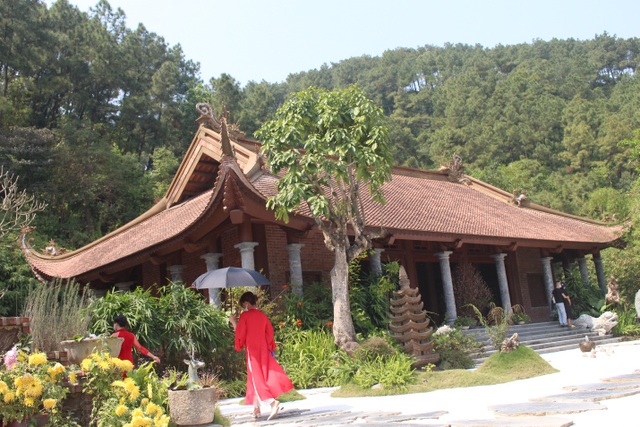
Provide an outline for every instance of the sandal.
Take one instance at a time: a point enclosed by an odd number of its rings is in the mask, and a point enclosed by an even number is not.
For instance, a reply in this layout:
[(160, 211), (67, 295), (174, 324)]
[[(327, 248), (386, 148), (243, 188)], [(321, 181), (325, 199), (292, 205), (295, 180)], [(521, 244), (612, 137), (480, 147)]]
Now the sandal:
[(256, 419), (260, 417), (261, 415), (260, 409), (259, 408), (255, 408), (253, 411), (252, 415), (254, 419)]
[(271, 404), (271, 412), (267, 420), (268, 421), (274, 418), (278, 413), (280, 409), (280, 402), (276, 400)]

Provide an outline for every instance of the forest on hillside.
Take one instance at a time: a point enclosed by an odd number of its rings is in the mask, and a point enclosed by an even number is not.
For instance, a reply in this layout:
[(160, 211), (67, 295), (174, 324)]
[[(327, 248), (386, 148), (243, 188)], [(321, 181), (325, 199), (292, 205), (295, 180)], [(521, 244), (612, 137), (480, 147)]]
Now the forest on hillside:
[[(531, 200), (549, 207), (605, 221), (625, 222), (637, 211), (640, 144), (640, 38), (622, 39), (604, 32), (589, 40), (554, 40), (488, 48), (477, 45), (452, 44), (388, 50), (378, 57), (365, 56), (347, 59), (313, 70), (290, 74), (284, 83), (250, 82), (243, 87), (227, 73), (203, 82), (197, 63), (185, 57), (179, 45), (170, 46), (161, 35), (148, 31), (143, 24), (132, 30), (125, 26), (125, 13), (102, 0), (87, 14), (63, 0), (48, 6), (41, 0), (0, 1), (0, 165), (20, 177), (20, 186), (49, 206), (37, 217), (34, 247), (43, 248), (49, 239), (68, 249), (76, 249), (138, 216), (162, 196), (197, 128), (195, 103), (208, 100), (218, 112), (224, 102), (231, 118), (250, 138), (292, 93), (314, 86), (331, 89), (357, 84), (386, 112), (396, 164), (430, 170), (449, 163), (453, 154), (462, 156), (467, 173), (508, 191), (524, 189)], [(0, 249), (0, 283), (17, 283), (29, 274), (10, 241)]]

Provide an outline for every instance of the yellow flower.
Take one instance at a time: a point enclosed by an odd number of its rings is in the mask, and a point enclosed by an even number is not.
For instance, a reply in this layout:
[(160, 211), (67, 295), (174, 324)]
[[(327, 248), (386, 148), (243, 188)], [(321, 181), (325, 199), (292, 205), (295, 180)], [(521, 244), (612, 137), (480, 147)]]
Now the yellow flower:
[(70, 372), (68, 378), (70, 383), (75, 384), (73, 385), (77, 384), (77, 376), (75, 372)]
[(156, 418), (155, 420), (154, 427), (168, 427), (169, 425), (170, 417), (166, 415), (162, 415), (162, 416)]
[(13, 401), (15, 398), (15, 393), (11, 391), (8, 392), (4, 394), (4, 401), (5, 403), (9, 403)]
[(28, 407), (33, 407), (35, 403), (34, 399), (30, 397), (25, 397), (24, 400), (24, 405)]
[(101, 370), (106, 371), (110, 369), (111, 367), (111, 365), (106, 361), (102, 361), (98, 363), (98, 366)]
[(117, 416), (121, 416), (128, 412), (128, 408), (124, 405), (121, 404), (116, 407), (115, 412)]
[(148, 384), (147, 385), (147, 395), (151, 400), (153, 397), (153, 388), (151, 383), (150, 383)]
[(151, 416), (156, 417), (160, 416), (163, 412), (162, 408), (158, 405), (152, 402), (151, 402), (147, 405), (146, 409), (146, 413)]
[(133, 417), (131, 425), (134, 427), (147, 427), (152, 426), (152, 424), (153, 420), (149, 418), (143, 417)]
[(28, 359), (28, 363), (29, 365), (38, 366), (46, 363), (47, 362), (47, 358), (45, 353), (35, 353), (31, 355), (30, 355)]
[(9, 390), (8, 386), (7, 385), (4, 381), (0, 381), (0, 394), (4, 394), (8, 392)]
[(142, 407), (146, 407), (149, 403), (149, 399), (147, 398), (143, 398), (140, 403), (141, 408)]
[(132, 418), (142, 418), (144, 417), (144, 413), (142, 409), (140, 408), (135, 408), (132, 412)]
[(119, 360), (121, 359), (114, 358), (112, 361), (113, 365), (118, 369), (123, 372), (129, 372), (133, 370), (133, 364), (128, 360)]
[(49, 398), (44, 400), (43, 403), (44, 408), (48, 410), (52, 409), (57, 403), (57, 401), (58, 400)]
[(89, 371), (92, 367), (94, 363), (92, 359), (90, 358), (85, 358), (81, 363), (81, 369), (84, 371)]

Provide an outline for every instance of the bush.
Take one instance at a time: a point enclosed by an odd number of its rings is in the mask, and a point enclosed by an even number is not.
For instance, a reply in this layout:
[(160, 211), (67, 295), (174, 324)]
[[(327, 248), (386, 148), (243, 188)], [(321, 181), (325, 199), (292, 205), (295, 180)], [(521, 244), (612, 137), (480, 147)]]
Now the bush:
[(473, 367), (474, 363), (469, 354), (480, 349), (481, 345), (458, 330), (447, 326), (443, 326), (436, 331), (432, 336), (434, 340), (434, 349), (440, 356), (439, 367), (444, 370), (453, 369), (468, 369)]
[(484, 312), (493, 298), (491, 291), (482, 277), (481, 273), (470, 263), (464, 263), (457, 266), (453, 273), (453, 287), (456, 297), (457, 309), (460, 314), (466, 317), (473, 317), (474, 313), (469, 307), (471, 305), (477, 307), (480, 312)]
[(339, 368), (344, 357), (334, 343), (333, 335), (327, 331), (300, 330), (296, 327), (287, 327), (278, 331), (279, 346), (278, 351), (278, 359), (296, 388), (307, 388), (333, 386), (340, 385), (348, 375), (349, 367), (346, 373)]
[(38, 284), (29, 291), (24, 315), (30, 318), (30, 325), (33, 349), (45, 352), (61, 350), (60, 342), (78, 335), (87, 335), (89, 330), (90, 317), (86, 310), (89, 303), (89, 293), (85, 287), (81, 288), (79, 284), (72, 280), (64, 282), (60, 279), (50, 284)]
[(149, 290), (136, 289), (132, 292), (110, 292), (104, 297), (92, 302), (89, 308), (92, 315), (92, 331), (99, 333), (111, 330), (113, 317), (117, 314), (123, 314), (130, 323), (131, 331), (138, 337), (139, 341), (153, 352), (162, 355), (164, 364), (182, 371), (187, 368), (183, 361), (186, 354), (179, 338), (190, 338), (194, 346), (196, 354), (210, 367), (215, 367), (219, 370), (218, 374), (224, 379), (233, 378), (244, 370), (244, 360), (233, 350), (233, 334), (229, 326), (226, 314), (208, 304), (198, 293), (179, 283), (171, 283), (159, 289), (157, 297), (152, 295)]
[(383, 264), (383, 276), (378, 276), (371, 274), (366, 276), (362, 274), (360, 258), (351, 262), (349, 269), (350, 306), (356, 332), (360, 336), (365, 338), (376, 334), (380, 330), (386, 330), (389, 323), (389, 310), (391, 291), (397, 288), (398, 284), (399, 263), (391, 262)]
[(400, 388), (405, 388), (414, 382), (415, 376), (415, 370), (411, 367), (415, 361), (411, 356), (401, 353), (389, 356), (377, 356), (372, 359), (366, 360), (360, 363), (353, 377), (353, 383), (363, 388), (369, 388), (377, 384), (381, 384), (385, 387)]

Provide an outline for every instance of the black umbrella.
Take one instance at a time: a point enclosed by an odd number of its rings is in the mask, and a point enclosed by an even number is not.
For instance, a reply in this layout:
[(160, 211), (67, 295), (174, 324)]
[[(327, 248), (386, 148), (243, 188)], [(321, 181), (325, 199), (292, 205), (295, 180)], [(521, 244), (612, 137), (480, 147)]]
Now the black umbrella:
[[(264, 285), (270, 285), (270, 281), (263, 275), (257, 271), (243, 268), (233, 267), (227, 267), (209, 271), (199, 276), (194, 282), (192, 286), (198, 289), (226, 288), (239, 287), (252, 287)], [(231, 307), (234, 308), (233, 300), (231, 300)]]
[(199, 276), (192, 285), (197, 289), (222, 288), (243, 287), (241, 286), (252, 287), (266, 285), (270, 285), (270, 281), (262, 274), (254, 270), (236, 267), (226, 267), (224, 268), (209, 271)]

